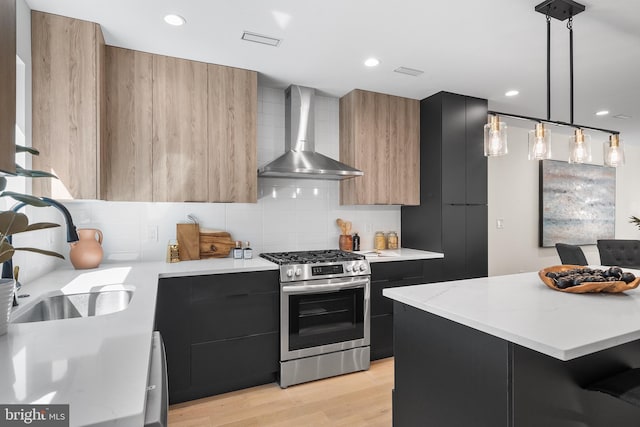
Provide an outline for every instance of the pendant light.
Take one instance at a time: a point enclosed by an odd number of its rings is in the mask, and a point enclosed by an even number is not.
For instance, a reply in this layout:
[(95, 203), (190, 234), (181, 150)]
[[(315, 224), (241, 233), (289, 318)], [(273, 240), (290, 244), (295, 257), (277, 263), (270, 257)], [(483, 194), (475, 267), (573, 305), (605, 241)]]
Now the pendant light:
[(505, 123), (500, 121), (498, 115), (489, 115), (488, 122), (484, 127), (484, 156), (501, 156), (507, 154), (508, 150), (507, 141), (507, 127)]
[(615, 167), (623, 165), (625, 162), (625, 158), (624, 151), (622, 146), (622, 142), (619, 138), (619, 134), (611, 134), (609, 137), (609, 141), (604, 141), (604, 163), (606, 166)]
[(590, 139), (590, 135), (584, 134), (582, 129), (579, 128), (575, 130), (574, 136), (569, 138), (569, 163), (573, 163), (578, 164), (592, 161)]
[(536, 124), (535, 130), (529, 131), (528, 138), (528, 160), (536, 160), (551, 159), (551, 149), (550, 136), (551, 132), (545, 128), (543, 123), (540, 122)]
[[(545, 15), (547, 27), (547, 118), (543, 119), (515, 114), (493, 111), (489, 111), (489, 123), (484, 126), (484, 156), (492, 156), (503, 155), (507, 153), (506, 138), (506, 125), (499, 121), (498, 115), (537, 122), (534, 130), (530, 131), (528, 135), (528, 159), (533, 160), (551, 159), (551, 143), (550, 132), (544, 125), (545, 123), (574, 128), (575, 132), (573, 136), (569, 138), (569, 163), (583, 163), (592, 161), (591, 151), (590, 136), (584, 133), (584, 128), (610, 134), (609, 141), (604, 143), (604, 165), (615, 167), (624, 164), (624, 151), (617, 131), (575, 124), (574, 119), (573, 46), (573, 17), (585, 10), (585, 6), (572, 0), (546, 0), (535, 7), (535, 11)], [(569, 31), (570, 107), (570, 123), (551, 120), (551, 84), (550, 80), (551, 18), (563, 21), (568, 19), (567, 27)]]

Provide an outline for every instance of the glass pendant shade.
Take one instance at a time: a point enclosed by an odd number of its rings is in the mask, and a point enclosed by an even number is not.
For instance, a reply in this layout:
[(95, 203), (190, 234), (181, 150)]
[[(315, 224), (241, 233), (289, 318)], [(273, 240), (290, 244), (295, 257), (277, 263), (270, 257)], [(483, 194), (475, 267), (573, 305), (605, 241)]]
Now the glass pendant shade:
[(484, 127), (484, 156), (499, 156), (506, 155), (508, 151), (507, 142), (507, 127), (505, 123), (499, 121), (499, 117), (496, 115), (491, 115), (488, 122)]
[(590, 162), (592, 159), (591, 152), (590, 135), (586, 135), (581, 129), (576, 129), (574, 136), (569, 138), (569, 163), (581, 163)]
[(545, 128), (543, 123), (537, 123), (535, 130), (529, 131), (528, 136), (528, 160), (536, 160), (551, 159), (551, 143), (550, 138), (551, 132)]
[(619, 134), (613, 134), (609, 136), (609, 141), (605, 141), (603, 145), (604, 149), (604, 163), (606, 166), (615, 167), (623, 165), (625, 162), (625, 157), (622, 142), (619, 138)]

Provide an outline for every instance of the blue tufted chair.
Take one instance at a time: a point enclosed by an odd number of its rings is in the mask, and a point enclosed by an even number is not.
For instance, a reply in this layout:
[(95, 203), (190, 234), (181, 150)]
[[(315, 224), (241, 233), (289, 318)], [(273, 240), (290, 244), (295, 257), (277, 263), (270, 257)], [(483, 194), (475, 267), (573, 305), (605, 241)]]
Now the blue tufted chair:
[(627, 268), (633, 268), (640, 269), (640, 240), (633, 240), (612, 239), (608, 240), (597, 240), (597, 246), (599, 251), (601, 263), (603, 265), (617, 266)]

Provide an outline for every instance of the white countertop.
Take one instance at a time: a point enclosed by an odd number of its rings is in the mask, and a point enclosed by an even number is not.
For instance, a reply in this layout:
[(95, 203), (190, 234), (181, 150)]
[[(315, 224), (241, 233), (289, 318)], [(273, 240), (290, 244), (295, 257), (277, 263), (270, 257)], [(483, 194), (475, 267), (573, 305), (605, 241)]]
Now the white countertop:
[[(68, 294), (99, 290), (134, 289), (133, 299), (124, 311), (101, 316), (16, 324), (11, 323), (7, 334), (0, 337), (0, 404), (70, 404), (70, 426), (141, 426), (143, 421), (152, 332), (154, 323), (158, 278), (268, 270), (278, 270), (278, 265), (259, 257), (249, 260), (235, 260), (231, 258), (188, 261), (170, 264), (164, 262), (103, 264), (97, 269), (86, 270), (60, 269), (32, 282), (24, 284), (20, 293), (31, 297), (20, 299), (20, 306), (14, 309), (12, 317), (27, 309), (43, 296), (53, 294)], [(443, 255), (409, 249), (384, 251), (380, 256), (366, 256), (372, 262), (437, 258)]]
[(433, 259), (442, 258), (445, 256), (441, 253), (405, 248), (399, 248), (401, 249), (383, 250), (377, 252), (372, 250), (370, 251), (356, 251), (356, 253), (363, 254), (370, 263), (396, 261), (410, 260)]
[(21, 292), (32, 296), (20, 299), (20, 306), (14, 309), (13, 316), (32, 305), (40, 296), (61, 293), (70, 294), (97, 290), (134, 289), (134, 295), (128, 307), (123, 311), (101, 316), (16, 324), (9, 324), (8, 333), (0, 337), (0, 404), (70, 404), (70, 426), (126, 426), (139, 427), (143, 425), (147, 378), (155, 311), (158, 278), (262, 270), (277, 270), (277, 265), (260, 258), (245, 261), (227, 258), (173, 263), (104, 264), (98, 269), (86, 270), (60, 269), (23, 286)]
[[(554, 291), (542, 283), (536, 272), (511, 275), (384, 289), (383, 295), (400, 302), (506, 340), (561, 360), (568, 360), (640, 339), (640, 288), (617, 294), (573, 294)], [(625, 269), (639, 275), (640, 271)]]

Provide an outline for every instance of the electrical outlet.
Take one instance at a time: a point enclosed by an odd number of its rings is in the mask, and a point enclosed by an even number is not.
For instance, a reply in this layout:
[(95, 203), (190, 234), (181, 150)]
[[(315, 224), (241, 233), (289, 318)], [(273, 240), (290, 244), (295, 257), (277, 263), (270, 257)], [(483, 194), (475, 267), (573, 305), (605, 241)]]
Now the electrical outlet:
[(496, 228), (499, 229), (503, 229), (504, 227), (504, 220), (502, 219), (497, 219), (496, 222)]
[(145, 240), (152, 242), (157, 242), (158, 240), (158, 226), (156, 225), (147, 225), (147, 239)]

